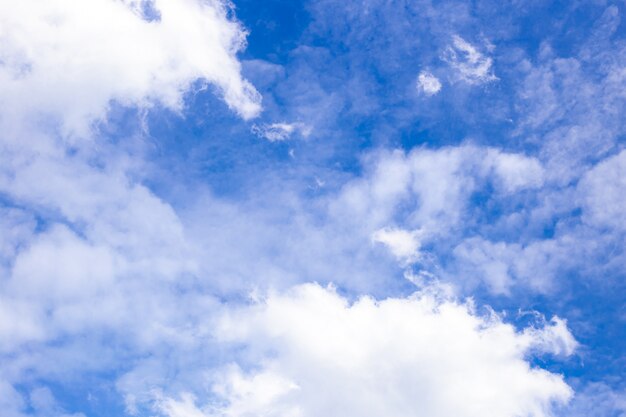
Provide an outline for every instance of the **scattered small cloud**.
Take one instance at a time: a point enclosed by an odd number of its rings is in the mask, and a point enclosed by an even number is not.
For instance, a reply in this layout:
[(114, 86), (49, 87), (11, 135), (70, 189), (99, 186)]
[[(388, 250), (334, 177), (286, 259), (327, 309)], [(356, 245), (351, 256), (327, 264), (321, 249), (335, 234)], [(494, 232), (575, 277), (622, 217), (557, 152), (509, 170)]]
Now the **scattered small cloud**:
[(406, 264), (412, 263), (418, 259), (420, 255), (419, 251), (421, 246), (419, 238), (421, 234), (419, 230), (410, 231), (397, 228), (384, 228), (376, 231), (372, 236), (372, 241), (378, 243), (384, 244), (396, 258)]
[(312, 128), (306, 124), (297, 122), (293, 123), (279, 122), (281, 123), (275, 123), (258, 125), (256, 124), (252, 126), (251, 131), (259, 137), (264, 138), (272, 142), (278, 142), (290, 139), (293, 134), (298, 133), (303, 137), (307, 137), (310, 135)]
[(431, 73), (426, 71), (422, 71), (418, 77), (416, 88), (417, 87), (418, 91), (422, 92), (428, 96), (431, 96), (436, 94), (440, 91), (442, 87), (441, 83), (438, 78)]

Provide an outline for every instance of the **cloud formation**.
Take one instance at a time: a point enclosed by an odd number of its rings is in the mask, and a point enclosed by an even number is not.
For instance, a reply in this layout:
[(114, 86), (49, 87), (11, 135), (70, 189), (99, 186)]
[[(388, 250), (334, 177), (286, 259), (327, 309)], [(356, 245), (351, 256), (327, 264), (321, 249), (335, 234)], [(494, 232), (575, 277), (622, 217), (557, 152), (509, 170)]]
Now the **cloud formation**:
[(428, 96), (431, 96), (436, 94), (440, 91), (442, 87), (441, 83), (438, 78), (429, 72), (423, 71), (418, 75), (417, 86), (418, 90), (419, 90)]
[[(561, 353), (564, 345), (566, 354), (571, 353), (573, 339), (560, 321), (519, 332), (493, 315), (479, 316), (469, 304), (455, 302), (433, 289), (405, 298), (393, 298), (377, 301), (365, 296), (351, 303), (331, 289), (308, 283), (281, 294), (272, 294), (257, 304), (229, 312), (217, 332), (223, 340), (245, 345), (251, 367), (230, 366), (217, 378), (212, 390), (225, 402), (223, 408), (195, 412), (199, 416), (229, 415), (234, 417), (251, 415), (288, 416), (413, 416), (417, 415), (440, 416), (550, 416), (554, 405), (566, 403), (572, 392), (559, 376), (530, 366), (526, 360), (528, 353)], [(182, 414), (171, 411), (190, 405), (184, 397), (165, 410), (168, 416), (177, 417)]]

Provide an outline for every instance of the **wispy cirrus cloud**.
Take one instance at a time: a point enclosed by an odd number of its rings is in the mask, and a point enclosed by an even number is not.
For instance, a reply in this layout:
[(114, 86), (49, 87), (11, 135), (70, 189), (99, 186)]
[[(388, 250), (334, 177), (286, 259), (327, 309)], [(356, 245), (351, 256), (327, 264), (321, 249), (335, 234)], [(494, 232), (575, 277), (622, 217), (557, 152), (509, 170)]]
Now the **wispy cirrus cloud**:
[(458, 35), (452, 36), (452, 44), (446, 48), (443, 57), (444, 60), (449, 63), (459, 79), (470, 84), (480, 84), (497, 80), (493, 70), (493, 59)]

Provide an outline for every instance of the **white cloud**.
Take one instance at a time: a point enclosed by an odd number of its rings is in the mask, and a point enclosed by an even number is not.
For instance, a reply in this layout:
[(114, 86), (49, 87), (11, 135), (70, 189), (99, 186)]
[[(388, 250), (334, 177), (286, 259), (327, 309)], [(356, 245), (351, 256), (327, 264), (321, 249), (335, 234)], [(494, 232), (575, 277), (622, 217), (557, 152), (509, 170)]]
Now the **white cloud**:
[(537, 159), (521, 154), (505, 153), (493, 150), (488, 151), (487, 159), (492, 165), (494, 172), (503, 191), (511, 193), (529, 188), (539, 188), (544, 184), (545, 171), (541, 164)]
[(62, 132), (73, 135), (86, 135), (92, 121), (104, 118), (111, 100), (132, 106), (148, 106), (155, 101), (177, 111), (181, 108), (184, 94), (196, 80), (203, 80), (217, 87), (227, 104), (244, 118), (254, 117), (260, 110), (260, 97), (252, 85), (241, 77), (236, 53), (245, 45), (245, 32), (239, 24), (228, 19), (225, 3), (220, 0), (155, 0), (151, 3), (161, 18), (149, 22), (138, 11), (138, 2), (105, 0), (82, 1), (74, 0), (25, 0), (18, 3), (1, 2), (0, 7), (0, 25), (6, 29), (0, 35), (0, 42), (3, 46), (0, 56), (0, 88), (3, 92), (0, 102), (0, 112), (5, 135), (35, 121), (52, 126), (59, 125)]
[(566, 321), (555, 316), (551, 319), (549, 325), (541, 315), (540, 315), (542, 327), (529, 327), (525, 329), (522, 334), (530, 339), (529, 346), (534, 346), (534, 348), (541, 352), (550, 352), (555, 355), (570, 356), (575, 352), (579, 345), (567, 327)]
[(369, 162), (368, 169), (363, 177), (346, 184), (332, 209), (341, 214), (346, 222), (355, 222), (371, 229), (369, 233), (390, 225), (401, 208), (404, 212), (402, 221), (404, 227), (412, 229), (421, 229), (425, 235), (446, 230), (458, 222), (463, 212), (466, 197), (471, 193), (474, 187), (474, 181), (471, 174), (475, 167), (480, 151), (474, 147), (468, 146), (455, 148), (443, 148), (438, 150), (416, 149), (407, 154), (401, 151), (382, 153), (374, 156)]
[(566, 250), (561, 242), (549, 240), (530, 243), (525, 246), (517, 244), (494, 243), (478, 239), (467, 239), (463, 236), (464, 224), (475, 221), (471, 198), (490, 186), (488, 198), (496, 204), (520, 191), (539, 190), (545, 183), (545, 170), (538, 159), (519, 153), (509, 153), (493, 148), (465, 145), (434, 150), (420, 148), (407, 153), (400, 151), (378, 153), (370, 157), (363, 176), (345, 185), (340, 195), (331, 204), (331, 211), (339, 223), (352, 225), (370, 239), (385, 244), (403, 265), (424, 261), (422, 267), (436, 267), (430, 253), (421, 248), (446, 242), (452, 245), (448, 250), (453, 251), (460, 262), (461, 273), (443, 274), (453, 281), (470, 287), (482, 280), (493, 293), (507, 294), (513, 285), (519, 283), (544, 293), (550, 288), (555, 271)]
[(618, 231), (626, 231), (626, 150), (603, 161), (590, 170), (582, 179), (578, 188), (584, 209), (584, 218), (587, 223), (593, 226), (608, 228)]
[(273, 142), (283, 141), (289, 139), (294, 133), (299, 132), (304, 137), (309, 136), (312, 128), (302, 123), (277, 123), (258, 125), (253, 125), (252, 132), (261, 137)]
[(513, 286), (521, 284), (536, 291), (545, 293), (554, 288), (554, 279), (559, 267), (565, 264), (568, 257), (575, 253), (572, 243), (569, 238), (539, 240), (523, 245), (517, 243), (493, 242), (480, 237), (470, 237), (461, 242), (453, 251), (458, 263), (456, 273), (460, 275), (464, 281), (480, 280), (484, 282), (492, 292), (500, 294), (508, 294)]
[(442, 87), (441, 83), (438, 78), (431, 73), (426, 71), (422, 71), (418, 76), (417, 85), (418, 90), (429, 96), (435, 95), (440, 91)]
[(454, 34), (452, 41), (452, 45), (445, 49), (444, 60), (448, 62), (456, 72), (458, 78), (470, 84), (480, 84), (496, 80), (497, 78), (493, 72), (492, 66), (493, 62), (491, 57), (486, 56), (482, 53), (474, 46), (459, 36)]
[(414, 231), (410, 231), (394, 228), (383, 228), (376, 231), (372, 236), (373, 242), (381, 243), (388, 247), (393, 255), (404, 263), (411, 263), (419, 258), (420, 240), (419, 241), (420, 234), (419, 230)]
[(250, 371), (234, 368), (216, 376), (214, 394), (221, 398), (222, 406), (197, 416), (229, 415), (233, 417), (255, 415), (280, 416), (407, 416), (510, 417), (522, 415), (535, 417), (550, 416), (553, 405), (567, 402), (572, 392), (560, 376), (530, 366), (526, 359), (529, 352), (571, 353), (560, 346), (571, 346), (572, 337), (559, 319), (543, 328), (518, 332), (495, 316), (478, 316), (470, 305), (460, 304), (434, 292), (419, 293), (407, 298), (394, 298), (378, 301), (365, 297), (351, 304), (332, 290), (308, 283), (283, 294), (274, 294), (258, 304), (232, 311), (221, 324), (219, 332), (223, 340), (247, 346), (246, 357), (252, 360)]
[(356, 222), (372, 229), (369, 233), (388, 226), (400, 216), (402, 226), (412, 230), (421, 229), (425, 239), (445, 233), (457, 225), (465, 215), (470, 196), (488, 181), (492, 181), (498, 191), (509, 193), (523, 189), (536, 188), (543, 184), (543, 169), (537, 160), (522, 154), (507, 153), (493, 148), (486, 148), (470, 145), (432, 149), (417, 148), (408, 153), (399, 151), (380, 153), (371, 157), (364, 177), (347, 183), (331, 209), (344, 217), (346, 222)]

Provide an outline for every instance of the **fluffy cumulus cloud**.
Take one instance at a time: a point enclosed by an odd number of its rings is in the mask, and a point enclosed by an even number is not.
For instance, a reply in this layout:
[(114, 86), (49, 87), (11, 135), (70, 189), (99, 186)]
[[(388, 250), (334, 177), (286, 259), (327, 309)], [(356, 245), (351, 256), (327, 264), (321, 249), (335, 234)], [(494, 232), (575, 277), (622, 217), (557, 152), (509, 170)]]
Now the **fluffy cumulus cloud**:
[(252, 118), (260, 112), (260, 97), (252, 85), (241, 77), (239, 63), (235, 55), (245, 45), (245, 33), (239, 24), (227, 18), (227, 4), (219, 0), (204, 1), (190, 0), (179, 1), (159, 0), (148, 3), (158, 18), (150, 19), (142, 12), (144, 2), (105, 0), (86, 2), (67, 0), (42, 1), (30, 0), (14, 5), (4, 2), (0, 6), (0, 24), (4, 29), (0, 35), (2, 50), (0, 57), (0, 85), (3, 92), (0, 104), (3, 125), (18, 126), (36, 120), (60, 124), (61, 132), (83, 135), (94, 120), (105, 117), (107, 108), (112, 100), (131, 106), (143, 106), (158, 103), (176, 110), (181, 109), (184, 94), (196, 80), (215, 86), (229, 106), (245, 118)]
[(310, 284), (297, 287), (286, 293), (271, 295), (254, 305), (229, 312), (221, 322), (218, 333), (222, 340), (244, 346), (249, 363), (246, 367), (233, 365), (216, 374), (212, 389), (223, 405), (205, 407), (201, 400), (194, 402), (189, 396), (167, 400), (162, 409), (170, 417), (187, 415), (208, 416), (222, 415), (235, 416), (261, 415), (276, 416), (416, 416), (550, 416), (554, 407), (567, 401), (573, 393), (560, 376), (531, 366), (526, 359), (529, 353), (572, 353), (572, 337), (560, 321), (519, 332), (493, 314), (478, 315), (470, 304), (456, 302), (433, 288), (406, 298), (392, 298), (379, 301), (365, 297), (351, 303), (331, 289)]

